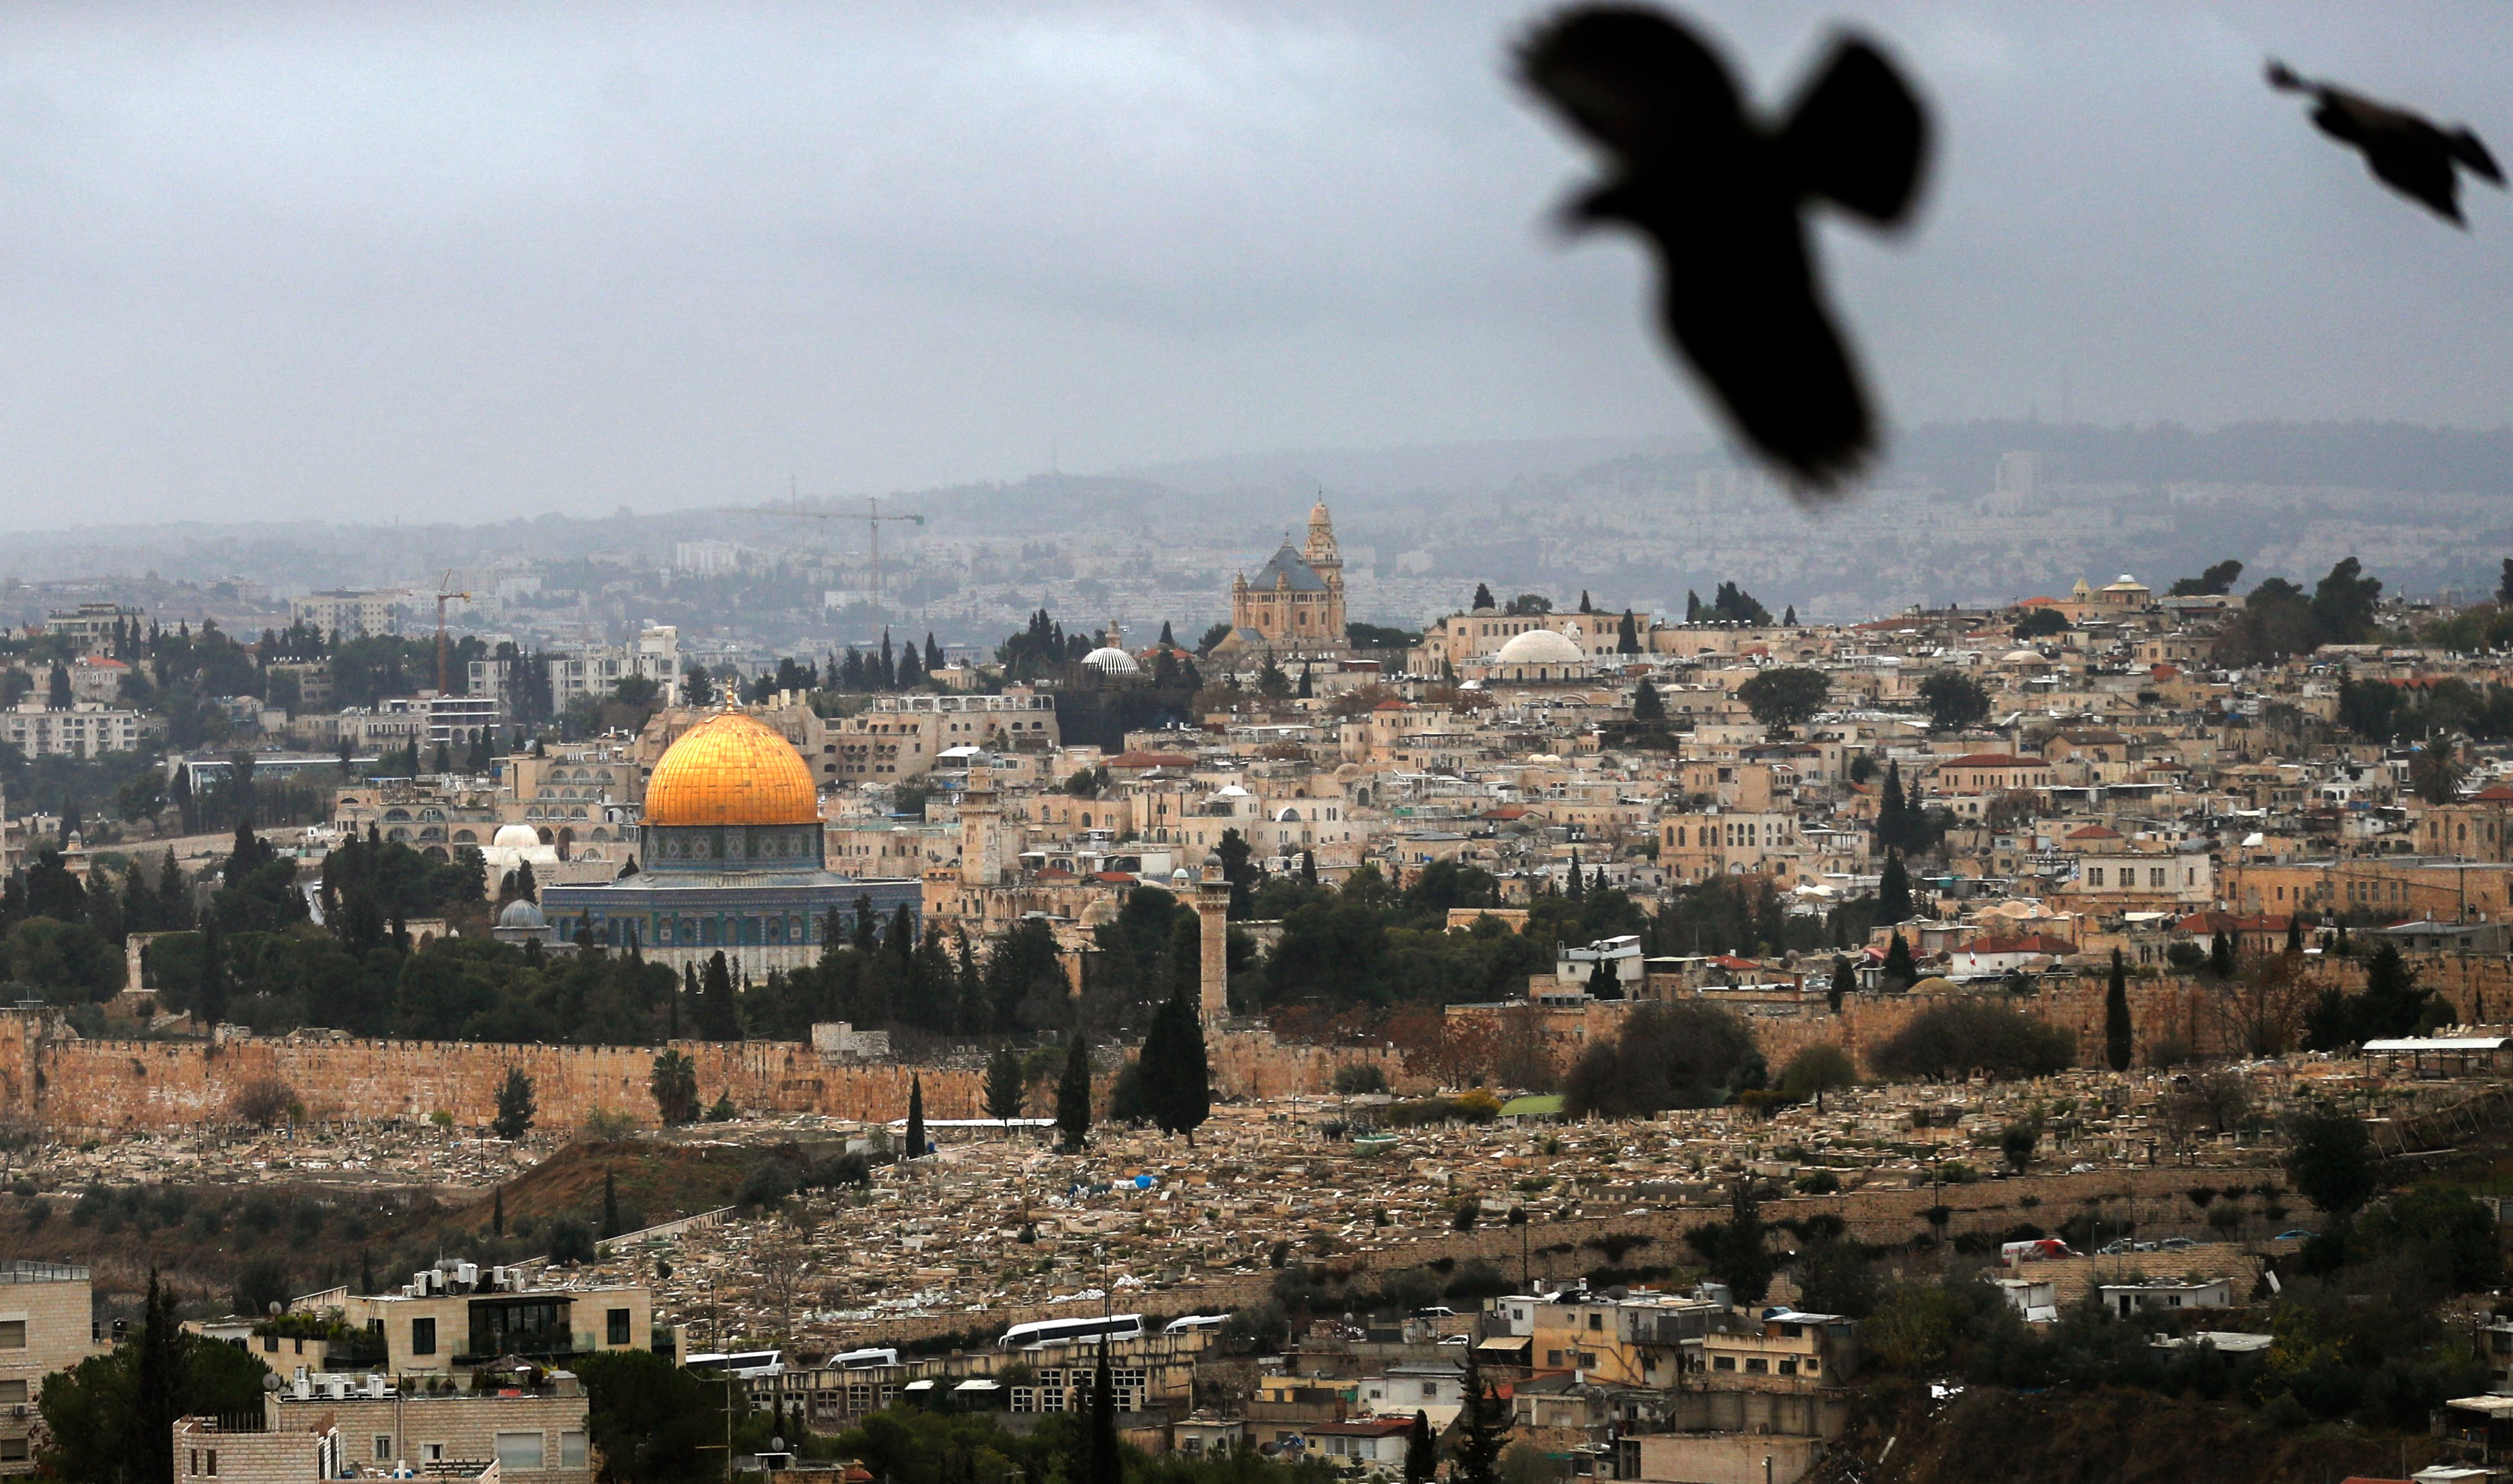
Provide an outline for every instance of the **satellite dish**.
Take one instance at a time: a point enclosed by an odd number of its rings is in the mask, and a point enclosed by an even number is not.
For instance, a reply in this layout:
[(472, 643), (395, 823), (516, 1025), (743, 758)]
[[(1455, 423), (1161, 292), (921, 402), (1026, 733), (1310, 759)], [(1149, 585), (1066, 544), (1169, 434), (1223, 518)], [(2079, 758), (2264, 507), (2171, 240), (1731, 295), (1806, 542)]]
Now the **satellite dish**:
[(283, 1383), (280, 1377), (273, 1373), (266, 1372), (262, 1380), (262, 1386), (265, 1391), (276, 1392), (281, 1389)]
[(275, 1317), (282, 1313), (283, 1307), (279, 1301), (274, 1300), (267, 1303), (266, 1309), (269, 1314)]
[(780, 1453), (785, 1450), (785, 1441), (780, 1435), (771, 1438), (771, 1451)]

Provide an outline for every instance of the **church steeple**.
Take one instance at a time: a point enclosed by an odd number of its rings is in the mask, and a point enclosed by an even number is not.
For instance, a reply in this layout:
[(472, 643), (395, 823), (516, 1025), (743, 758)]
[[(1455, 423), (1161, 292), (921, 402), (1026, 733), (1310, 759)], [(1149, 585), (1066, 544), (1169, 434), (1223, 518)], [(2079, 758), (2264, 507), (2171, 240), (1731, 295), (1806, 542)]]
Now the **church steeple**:
[(1331, 582), (1339, 581), (1340, 559), (1333, 530), (1331, 514), (1322, 495), (1309, 513), (1307, 540), (1302, 553), (1305, 561)]

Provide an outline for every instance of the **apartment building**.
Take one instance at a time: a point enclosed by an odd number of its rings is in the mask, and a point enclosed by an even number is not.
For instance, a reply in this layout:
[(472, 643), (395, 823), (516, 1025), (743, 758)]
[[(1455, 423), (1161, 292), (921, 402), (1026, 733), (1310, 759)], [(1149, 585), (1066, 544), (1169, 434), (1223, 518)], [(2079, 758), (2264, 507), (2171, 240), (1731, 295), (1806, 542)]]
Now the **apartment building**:
[(471, 1371), (510, 1356), (548, 1365), (590, 1351), (649, 1349), (654, 1338), (651, 1292), (641, 1285), (571, 1287), (541, 1282), (527, 1268), (482, 1267), (467, 1262), (443, 1260), (392, 1293), (359, 1296), (339, 1289), (297, 1301), (299, 1307), (339, 1310), (343, 1321), (379, 1335), (385, 1350), (384, 1372), (394, 1377), (448, 1375)]
[(1676, 882), (1691, 885), (1721, 875), (1763, 873), (1791, 874), (1808, 850), (1794, 814), (1735, 812), (1713, 808), (1695, 812), (1662, 816), (1656, 825), (1659, 836), (1658, 862)]
[(888, 782), (929, 773), (944, 752), (956, 748), (1053, 748), (1060, 744), (1053, 695), (1016, 686), (999, 695), (905, 695), (877, 697), (867, 711), (830, 722), (817, 751), (805, 750), (820, 782)]
[(337, 589), (311, 592), (291, 600), (292, 621), (311, 624), (326, 635), (338, 639), (394, 634), (400, 632), (400, 599), (408, 595), (400, 590)]
[(92, 1308), (91, 1273), (88, 1267), (17, 1259), (0, 1262), (0, 1476), (30, 1474), (34, 1467), (30, 1438), (45, 1376), (75, 1366), (100, 1350)]
[(126, 634), (143, 631), (147, 622), (141, 610), (108, 602), (80, 604), (76, 609), (52, 611), (45, 619), (46, 635), (66, 640), (74, 655), (81, 657), (109, 656), (117, 629)]
[[(593, 646), (548, 658), (546, 664), (552, 706), (562, 710), (578, 699), (599, 700), (610, 695), (621, 679), (639, 675), (658, 683), (668, 704), (677, 702), (681, 675), (681, 658), (676, 626), (648, 624), (634, 641), (624, 645)], [(476, 665), (474, 694), (487, 694), (491, 688), (481, 686)]]
[(345, 1456), (340, 1430), (326, 1418), (279, 1428), (257, 1417), (230, 1418), (185, 1416), (173, 1423), (175, 1484), (309, 1484), (356, 1476)]
[(450, 1465), (487, 1463), (504, 1484), (593, 1484), (594, 1463), (589, 1443), (588, 1399), (576, 1375), (563, 1370), (545, 1373), (537, 1385), (527, 1374), (499, 1378), (502, 1384), (493, 1390), (444, 1393), (398, 1389), (379, 1375), (361, 1377), (299, 1370), (265, 1401), (266, 1425), (275, 1432), (330, 1425), (339, 1432), (342, 1464), (376, 1470), (413, 1470), (431, 1479)]
[(163, 731), (164, 719), (131, 709), (118, 708), (92, 702), (76, 702), (65, 708), (52, 707), (32, 698), (0, 714), (0, 741), (6, 741), (29, 758), (51, 756), (93, 758), (108, 753), (138, 750), (146, 739)]

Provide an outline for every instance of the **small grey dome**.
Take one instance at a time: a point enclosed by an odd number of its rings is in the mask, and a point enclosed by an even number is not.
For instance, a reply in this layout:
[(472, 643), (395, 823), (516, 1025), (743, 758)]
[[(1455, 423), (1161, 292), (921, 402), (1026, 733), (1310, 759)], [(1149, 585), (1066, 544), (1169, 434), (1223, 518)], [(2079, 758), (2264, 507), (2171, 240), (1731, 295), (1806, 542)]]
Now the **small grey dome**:
[(499, 927), (538, 930), (545, 927), (545, 919), (538, 903), (529, 898), (518, 898), (501, 911), (499, 921)]

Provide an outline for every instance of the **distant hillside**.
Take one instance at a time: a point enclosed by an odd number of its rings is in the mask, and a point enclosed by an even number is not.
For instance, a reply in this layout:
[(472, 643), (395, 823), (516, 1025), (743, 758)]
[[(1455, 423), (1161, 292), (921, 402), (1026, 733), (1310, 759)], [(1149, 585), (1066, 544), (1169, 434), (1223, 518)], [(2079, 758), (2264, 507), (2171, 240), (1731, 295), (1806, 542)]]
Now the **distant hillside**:
[(2387, 422), (2244, 422), (2202, 432), (2169, 422), (2141, 428), (2014, 421), (1923, 424), (1897, 436), (1893, 452), (1894, 472), (1962, 494), (1984, 491), (2000, 455), (2021, 450), (2046, 456), (2045, 479), (2062, 482), (2193, 482), (2400, 491), (2407, 493), (2513, 493), (2513, 428), (2464, 430)]

